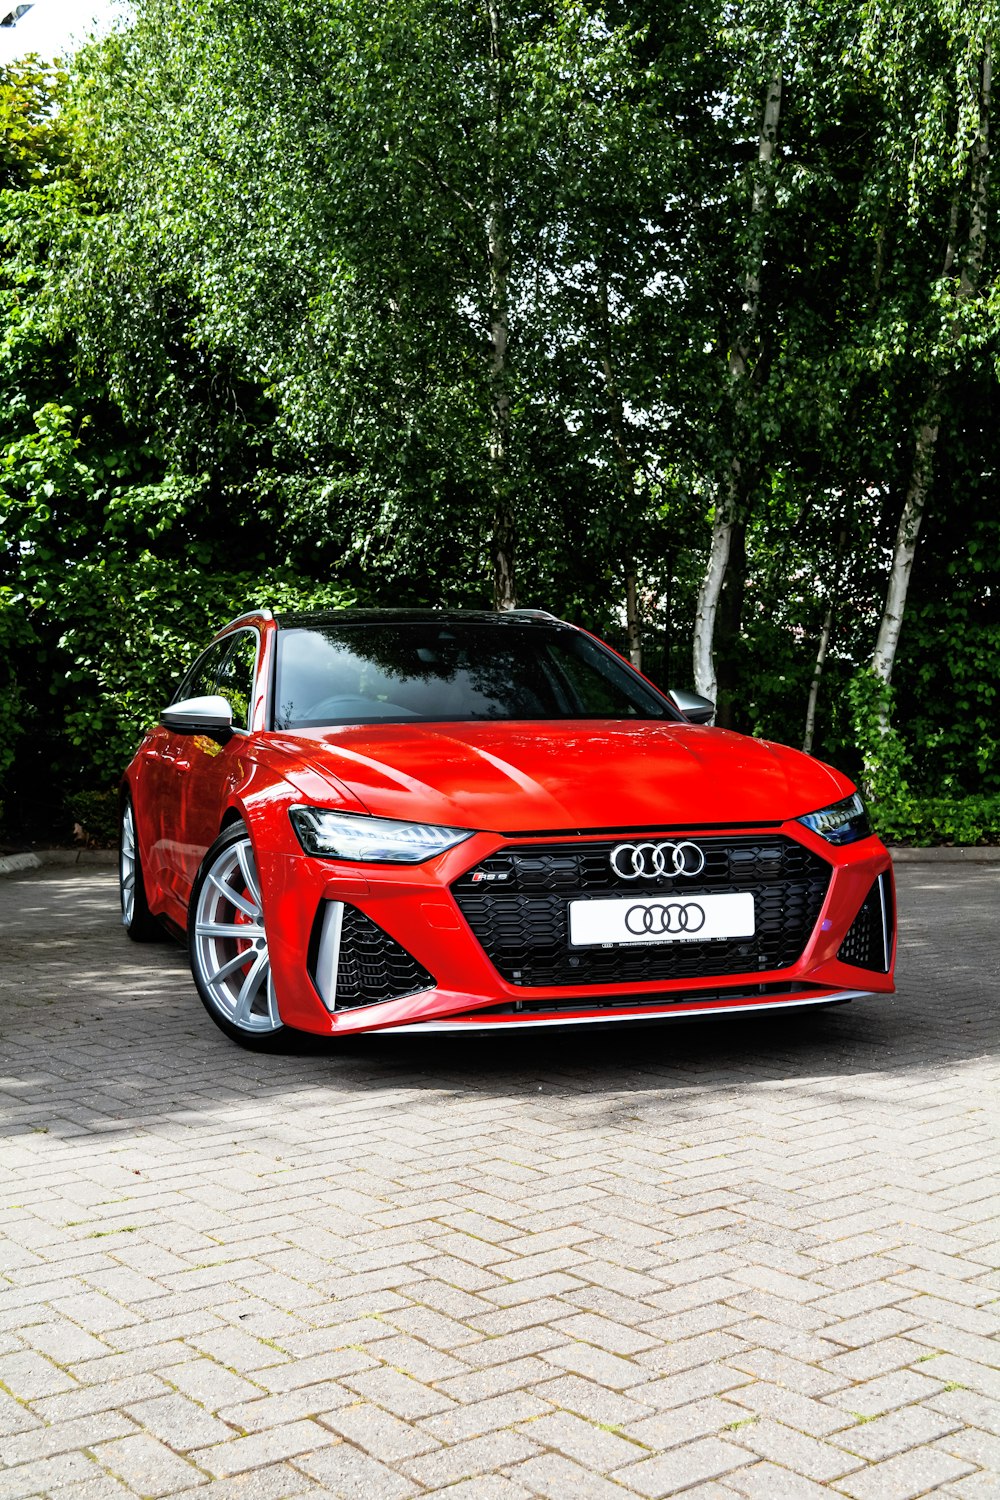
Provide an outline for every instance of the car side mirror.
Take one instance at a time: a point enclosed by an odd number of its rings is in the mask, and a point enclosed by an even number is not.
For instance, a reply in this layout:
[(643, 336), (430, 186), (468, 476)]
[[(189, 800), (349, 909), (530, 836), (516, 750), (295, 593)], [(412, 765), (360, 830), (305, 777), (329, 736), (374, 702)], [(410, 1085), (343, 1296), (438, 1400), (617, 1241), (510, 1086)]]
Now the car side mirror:
[(233, 713), (229, 701), (220, 696), (213, 695), (187, 699), (164, 708), (160, 715), (160, 724), (179, 733), (203, 734), (217, 738), (228, 738), (232, 731)]
[(668, 695), (671, 700), (689, 722), (700, 724), (711, 724), (715, 716), (716, 706), (712, 701), (696, 693), (683, 690), (671, 689)]

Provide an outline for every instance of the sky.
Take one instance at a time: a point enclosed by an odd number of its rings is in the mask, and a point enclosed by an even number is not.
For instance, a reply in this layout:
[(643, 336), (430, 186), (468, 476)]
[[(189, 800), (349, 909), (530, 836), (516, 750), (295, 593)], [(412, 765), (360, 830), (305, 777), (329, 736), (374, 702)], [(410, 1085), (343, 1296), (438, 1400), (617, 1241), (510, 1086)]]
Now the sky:
[[(13, 27), (0, 27), (0, 66), (30, 52), (37, 53), (46, 60), (69, 53), (94, 30), (107, 31), (116, 17), (121, 15), (126, 8), (122, 0), (36, 0), (32, 7)], [(0, 0), (0, 15), (5, 15), (15, 7), (19, 0)]]

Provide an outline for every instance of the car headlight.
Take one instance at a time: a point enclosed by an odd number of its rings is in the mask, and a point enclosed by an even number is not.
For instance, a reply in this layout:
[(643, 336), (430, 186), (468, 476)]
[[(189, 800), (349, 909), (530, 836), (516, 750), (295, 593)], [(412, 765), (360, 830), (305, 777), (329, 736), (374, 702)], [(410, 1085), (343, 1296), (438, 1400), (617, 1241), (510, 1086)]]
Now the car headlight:
[(852, 796), (818, 811), (801, 816), (798, 821), (829, 842), (836, 845), (845, 845), (869, 836), (873, 831), (863, 799), (857, 792)]
[(304, 851), (313, 856), (369, 863), (417, 864), (442, 853), (471, 836), (471, 830), (390, 820), (311, 807), (290, 808), (291, 822)]

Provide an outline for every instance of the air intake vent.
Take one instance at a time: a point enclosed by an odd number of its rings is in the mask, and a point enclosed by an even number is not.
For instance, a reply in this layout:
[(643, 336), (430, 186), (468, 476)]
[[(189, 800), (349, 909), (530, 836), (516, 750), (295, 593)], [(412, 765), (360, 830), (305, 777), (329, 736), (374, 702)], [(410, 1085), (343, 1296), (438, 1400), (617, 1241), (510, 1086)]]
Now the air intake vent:
[(325, 1005), (335, 1011), (377, 1004), (434, 988), (436, 981), (399, 943), (357, 908), (341, 902), (329, 901), (322, 904), (312, 947), (311, 975)]
[(886, 872), (878, 877), (871, 888), (838, 953), (838, 957), (841, 961), (857, 967), (881, 973), (889, 972), (894, 937), (892, 877)]

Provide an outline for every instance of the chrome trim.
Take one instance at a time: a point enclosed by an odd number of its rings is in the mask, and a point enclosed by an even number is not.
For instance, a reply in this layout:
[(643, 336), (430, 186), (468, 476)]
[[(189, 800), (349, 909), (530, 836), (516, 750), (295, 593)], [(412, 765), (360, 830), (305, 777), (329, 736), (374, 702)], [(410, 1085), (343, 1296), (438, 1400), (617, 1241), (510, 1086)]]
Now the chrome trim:
[(883, 937), (884, 965), (884, 972), (888, 973), (891, 965), (891, 958), (888, 923), (888, 915), (886, 893), (886, 875), (884, 871), (877, 879), (880, 899)]
[(508, 1018), (498, 1020), (477, 1022), (472, 1014), (462, 1018), (411, 1023), (378, 1028), (378, 1034), (391, 1035), (406, 1032), (489, 1030), (495, 1032), (510, 1028), (580, 1025), (591, 1025), (610, 1022), (662, 1020), (710, 1015), (735, 1015), (750, 1011), (764, 1011), (827, 1004), (875, 996), (879, 991), (844, 990), (819, 997), (749, 1004), (719, 1005), (666, 1010), (661, 1007), (654, 1011), (647, 1010), (638, 1015), (631, 1012), (620, 1015), (598, 1015), (581, 1017)]
[(337, 986), (344, 903), (339, 901), (329, 900), (325, 904), (320, 940), (317, 954), (315, 976), (316, 987), (325, 1006), (331, 1012), (336, 1010)]
[(270, 608), (259, 608), (242, 614), (221, 627), (216, 635), (221, 635), (233, 628), (251, 622), (261, 620), (271, 622), (275, 618)]

